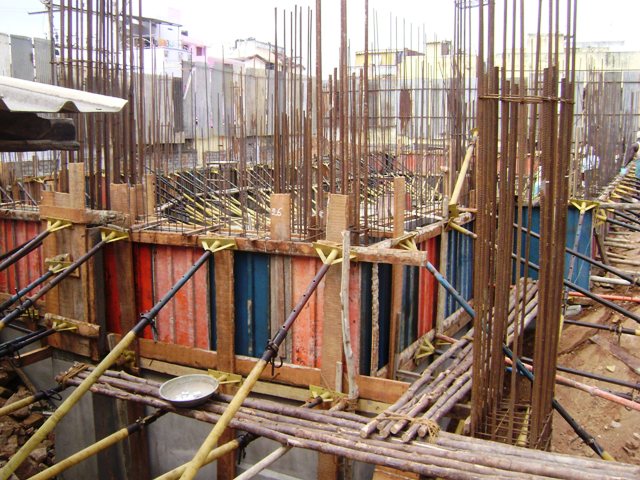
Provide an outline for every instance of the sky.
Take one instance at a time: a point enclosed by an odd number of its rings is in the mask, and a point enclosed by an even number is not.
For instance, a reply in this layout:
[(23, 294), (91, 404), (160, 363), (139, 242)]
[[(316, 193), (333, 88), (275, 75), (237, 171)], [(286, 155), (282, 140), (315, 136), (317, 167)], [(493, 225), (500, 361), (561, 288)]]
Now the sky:
[[(143, 15), (168, 20), (182, 24), (192, 37), (207, 45), (211, 56), (222, 56), (223, 46), (231, 46), (235, 39), (252, 37), (268, 42), (274, 42), (274, 5), (278, 7), (278, 20), (280, 27), (280, 42), (282, 38), (282, 15), (284, 10), (291, 12), (297, 4), (303, 10), (303, 24), (307, 22), (307, 7), (315, 8), (315, 0), (179, 0), (143, 0)], [(369, 0), (370, 42), (373, 42), (376, 34), (380, 48), (393, 48), (397, 45), (416, 48), (420, 38), (444, 40), (452, 38), (454, 17), (454, 0)], [(638, 0), (578, 0), (577, 38), (579, 42), (592, 41), (625, 41), (625, 50), (640, 50), (640, 30), (637, 26), (640, 9)], [(45, 11), (41, 0), (0, 0), (0, 32), (41, 37), (48, 37), (47, 15), (30, 15), (29, 12)], [(323, 64), (325, 68), (337, 63), (340, 36), (340, 0), (322, 0), (323, 48)], [(348, 34), (351, 54), (364, 48), (364, 0), (348, 0)], [(538, 0), (524, 0), (528, 29), (533, 32)], [(504, 2), (497, 0), (498, 6)]]

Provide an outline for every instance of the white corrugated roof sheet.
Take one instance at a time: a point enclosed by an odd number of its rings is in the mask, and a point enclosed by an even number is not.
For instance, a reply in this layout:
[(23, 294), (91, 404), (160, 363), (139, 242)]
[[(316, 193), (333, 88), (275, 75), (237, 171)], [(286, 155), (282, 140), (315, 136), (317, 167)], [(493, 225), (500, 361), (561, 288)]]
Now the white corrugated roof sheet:
[(0, 76), (0, 110), (15, 112), (26, 112), (53, 113), (57, 112), (66, 113), (113, 112), (119, 112), (128, 101), (120, 98), (90, 93), (78, 90), (3, 76)]

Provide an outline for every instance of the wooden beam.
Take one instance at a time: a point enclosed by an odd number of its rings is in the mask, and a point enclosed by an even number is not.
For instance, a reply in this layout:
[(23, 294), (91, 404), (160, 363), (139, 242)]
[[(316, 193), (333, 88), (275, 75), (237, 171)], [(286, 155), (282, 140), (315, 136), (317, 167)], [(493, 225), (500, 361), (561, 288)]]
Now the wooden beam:
[[(283, 255), (270, 255), (270, 331), (272, 337), (284, 322), (292, 307), (291, 258)], [(291, 241), (291, 194), (272, 194), (271, 199), (270, 234), (272, 240), (281, 241)], [(287, 337), (282, 347), (282, 353), (287, 359), (291, 360), (291, 339)]]
[[(341, 342), (342, 334), (342, 315), (340, 299), (341, 283), (341, 269), (339, 265), (330, 268), (324, 279), (324, 315), (322, 327), (321, 372), (324, 386), (335, 391), (341, 385), (342, 367), (336, 372), (336, 365), (342, 362), (343, 351)], [(342, 232), (348, 229), (348, 219), (349, 215), (347, 195), (330, 194), (328, 200), (326, 221), (326, 240), (342, 244)], [(318, 454), (318, 476), (319, 480), (330, 479), (337, 479), (339, 475), (339, 457), (332, 455)]]
[[(394, 379), (397, 367), (397, 356), (399, 345), (400, 326), (402, 319), (402, 295), (403, 267), (399, 265), (392, 265), (391, 302), (390, 328), (389, 337), (389, 361), (387, 371), (387, 378)], [(404, 220), (406, 205), (406, 188), (405, 179), (397, 176), (394, 180), (394, 196), (393, 201), (394, 209), (393, 213), (394, 217), (393, 219), (394, 237), (401, 237), (404, 233)]]
[[(142, 364), (153, 365), (154, 360), (195, 368), (223, 370), (218, 365), (218, 353), (214, 351), (163, 342), (140, 338), (140, 352)], [(393, 403), (408, 389), (408, 384), (400, 381), (358, 375), (357, 380), (361, 398), (389, 404)], [(275, 376), (271, 376), (271, 369), (266, 369), (261, 376), (261, 380), (306, 388), (310, 385), (322, 385), (321, 369), (285, 363), (282, 367), (276, 369)], [(236, 369), (235, 373), (245, 376), (248, 375), (259, 359), (237, 355), (235, 361)], [(121, 335), (112, 334), (117, 342)]]
[(31, 350), (25, 353), (20, 353), (20, 364), (21, 368), (25, 367), (38, 362), (47, 358), (51, 357), (53, 350), (49, 345)]
[[(234, 293), (234, 263), (233, 250), (224, 250), (216, 253), (214, 258), (215, 264), (216, 323), (217, 347), (217, 369), (225, 372), (234, 373), (236, 369), (235, 354), (235, 316)], [(217, 479), (228, 480), (235, 478), (235, 453), (231, 452), (219, 458), (217, 462)], [(227, 428), (218, 441), (223, 444), (236, 438), (233, 429)], [(223, 393), (233, 394), (234, 387), (227, 385), (220, 388)]]
[[(298, 401), (302, 403), (308, 400), (310, 396), (309, 388), (287, 385), (265, 381), (258, 381), (251, 393), (265, 395), (290, 400)], [(158, 360), (152, 360), (141, 357), (141, 367), (146, 370), (173, 376), (178, 376), (190, 374), (197, 374), (206, 373), (208, 369), (188, 367)], [(408, 386), (408, 384), (401, 382), (393, 382), (390, 384), (384, 384), (389, 380), (366, 377), (359, 377), (358, 381), (365, 385), (367, 391), (374, 391), (378, 388), (389, 388), (397, 394), (396, 400), (402, 395)], [(389, 407), (390, 403), (382, 402), (363, 398), (359, 398), (357, 404), (356, 411), (369, 413), (378, 414), (385, 410)]]

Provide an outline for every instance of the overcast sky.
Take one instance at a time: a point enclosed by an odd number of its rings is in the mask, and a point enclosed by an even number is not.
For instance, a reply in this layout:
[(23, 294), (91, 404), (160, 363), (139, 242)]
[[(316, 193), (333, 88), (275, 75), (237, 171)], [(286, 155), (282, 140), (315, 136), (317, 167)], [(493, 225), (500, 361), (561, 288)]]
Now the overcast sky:
[[(283, 10), (292, 11), (296, 4), (303, 8), (303, 21), (306, 25), (308, 7), (315, 8), (315, 0), (207, 0), (143, 0), (143, 15), (181, 23), (191, 36), (208, 45), (212, 56), (221, 56), (223, 45), (231, 45), (235, 39), (251, 37), (268, 42), (274, 42), (274, 6), (278, 5), (280, 30)], [(374, 31), (378, 34), (380, 48), (411, 47), (418, 48), (419, 39), (449, 39), (453, 34), (454, 0), (370, 0), (370, 42), (374, 42)], [(578, 41), (625, 41), (625, 50), (640, 50), (640, 2), (636, 0), (578, 0)], [(0, 0), (0, 32), (42, 37), (48, 34), (46, 15), (31, 15), (27, 13), (45, 10), (40, 0)], [(340, 33), (340, 0), (323, 0), (322, 8), (324, 67), (333, 66), (337, 59)], [(364, 46), (364, 0), (348, 0), (348, 35), (352, 52), (362, 50)], [(537, 0), (525, 0), (527, 21), (530, 31), (535, 27)], [(398, 26), (398, 32), (389, 33), (389, 24)]]

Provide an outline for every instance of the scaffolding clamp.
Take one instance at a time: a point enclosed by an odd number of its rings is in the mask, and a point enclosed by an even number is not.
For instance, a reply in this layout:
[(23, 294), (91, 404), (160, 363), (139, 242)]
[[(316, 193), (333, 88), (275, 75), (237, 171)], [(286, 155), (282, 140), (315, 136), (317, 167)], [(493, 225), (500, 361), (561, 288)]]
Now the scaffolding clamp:
[(216, 379), (220, 385), (231, 384), (236, 384), (241, 385), (243, 380), (241, 375), (227, 372), (210, 369), (207, 370), (208, 375), (209, 375)]
[(46, 230), (50, 233), (69, 227), (71, 227), (74, 225), (72, 223), (66, 220), (51, 218), (47, 218), (47, 226)]
[(569, 203), (577, 209), (582, 216), (588, 211), (595, 208), (596, 210), (599, 206), (599, 202), (595, 201), (591, 201), (578, 199), (571, 199)]
[(125, 240), (129, 238), (129, 236), (127, 232), (123, 230), (118, 230), (118, 229), (102, 227), (100, 228), (101, 236), (102, 241), (106, 243), (111, 243), (122, 240)]
[[(323, 241), (325, 240), (313, 243), (313, 246), (324, 265), (325, 264), (333, 265), (341, 263), (343, 259), (343, 252), (341, 244), (335, 242)], [(357, 256), (353, 253), (349, 253), (349, 260), (355, 260)]]
[(309, 388), (312, 398), (316, 398), (318, 397), (322, 398), (324, 404), (325, 403), (336, 401), (344, 398), (348, 398), (347, 394), (340, 392), (335, 391), (319, 386), (314, 385), (310, 385)]
[(207, 237), (201, 239), (201, 243), (204, 250), (209, 251), (213, 253), (223, 250), (227, 249), (236, 250), (237, 248), (236, 240), (232, 238), (226, 237)]
[(434, 354), (436, 349), (429, 339), (425, 337), (414, 354), (414, 360), (418, 360), (422, 358), (430, 356)]
[[(67, 269), (72, 263), (69, 254), (65, 253), (66, 254), (61, 254), (45, 259), (45, 264), (52, 273), (59, 273)], [(77, 271), (70, 274), (78, 277), (80, 275)]]

